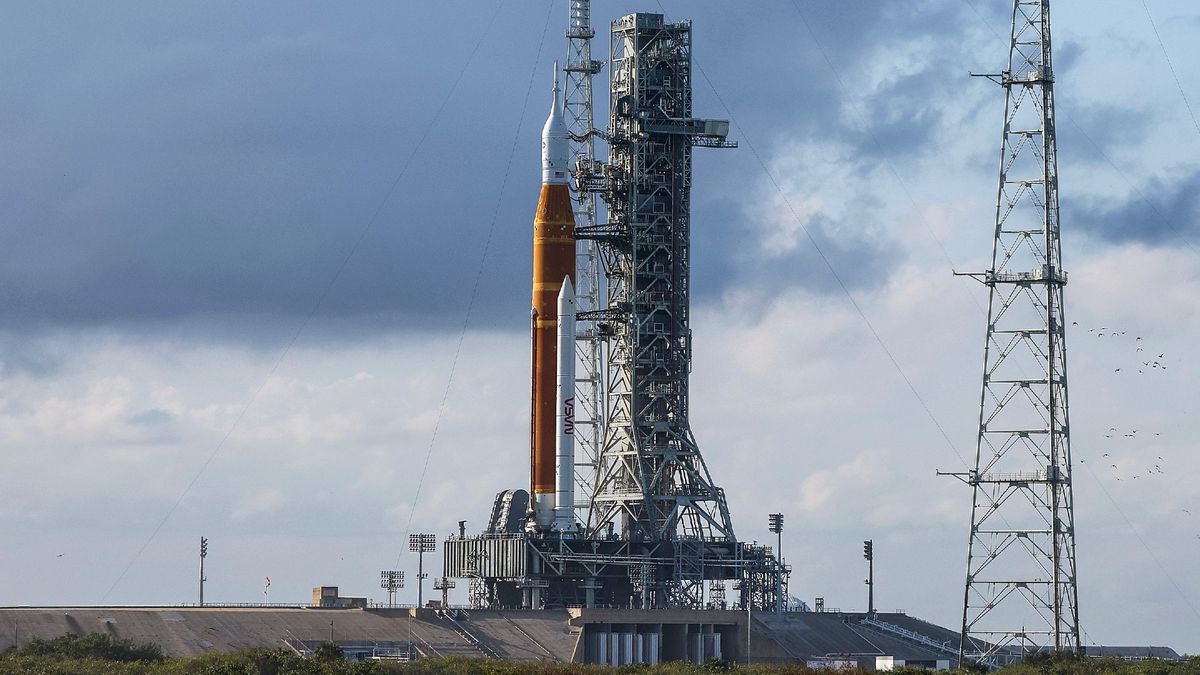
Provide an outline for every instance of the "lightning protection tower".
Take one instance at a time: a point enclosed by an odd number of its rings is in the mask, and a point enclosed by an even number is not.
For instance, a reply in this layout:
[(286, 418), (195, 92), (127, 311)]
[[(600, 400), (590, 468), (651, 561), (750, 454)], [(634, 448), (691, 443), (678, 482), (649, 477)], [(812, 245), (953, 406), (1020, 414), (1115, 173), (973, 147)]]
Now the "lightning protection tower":
[(967, 563), (960, 658), (994, 665), (1032, 650), (1078, 651), (1079, 632), (1063, 303), (1067, 274), (1062, 270), (1049, 0), (1014, 0), (1008, 69), (999, 74), (985, 75), (1005, 88), (1006, 96), (991, 269), (973, 276), (989, 287), (989, 306), (975, 468), (959, 475), (974, 491)]

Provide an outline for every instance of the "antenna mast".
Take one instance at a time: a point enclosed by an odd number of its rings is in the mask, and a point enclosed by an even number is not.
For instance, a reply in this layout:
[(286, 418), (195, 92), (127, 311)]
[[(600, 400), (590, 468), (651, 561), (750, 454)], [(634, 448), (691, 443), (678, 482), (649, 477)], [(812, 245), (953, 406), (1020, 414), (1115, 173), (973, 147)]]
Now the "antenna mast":
[(1008, 69), (999, 74), (985, 76), (1003, 86), (1006, 96), (991, 269), (972, 276), (989, 287), (989, 307), (975, 468), (961, 478), (973, 488), (972, 519), (967, 564), (960, 658), (996, 666), (1032, 651), (1077, 651), (1080, 647), (1068, 410), (1063, 293), (1067, 280), (1061, 257), (1049, 0), (1014, 0)]

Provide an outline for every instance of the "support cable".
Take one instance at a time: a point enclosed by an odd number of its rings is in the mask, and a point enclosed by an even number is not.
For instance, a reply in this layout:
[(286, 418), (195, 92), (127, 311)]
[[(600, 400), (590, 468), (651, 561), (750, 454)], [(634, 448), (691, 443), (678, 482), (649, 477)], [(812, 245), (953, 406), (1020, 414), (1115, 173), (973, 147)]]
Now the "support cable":
[[(731, 124), (745, 141), (747, 147), (779, 195), (786, 207), (851, 305), (911, 393), (948, 446), (965, 467), (969, 465), (915, 386), (864, 310), (860, 305), (787, 196), (780, 183), (763, 158), (749, 136), (733, 116), (730, 108), (698, 61), (693, 60), (696, 68), (729, 118)], [(801, 18), (828, 63), (832, 64), (801, 13)], [(661, 0), (657, 3), (662, 8)]]
[(1200, 620), (1200, 611), (1183, 589), (1170, 574), (1160, 559), (1149, 546), (1128, 517), (1105, 487), (1102, 482), (1092, 469), (1090, 464), (1084, 462), (1085, 467), (1103, 493), (1123, 520), (1135, 537), (1154, 561), (1164, 576), (1171, 584), (1195, 616)]
[(1200, 136), (1200, 126), (1174, 66), (1148, 6), (1146, 0), (1142, 0), (1142, 5), (1158, 43), (1166, 61), (1173, 79), (1187, 110), (1198, 136)]
[[(446, 385), (436, 415), (433, 429), (406, 524), (404, 541), (412, 532), (412, 523), (428, 469), (452, 386), (463, 344), (477, 299), (478, 291), (508, 183), (514, 159), (519, 143), (536, 75), (541, 63), (542, 54), (555, 0), (549, 0), (546, 18), (542, 31), (534, 66), (531, 71), (524, 100), (500, 186), (495, 207), (487, 231), (481, 256), (457, 341)], [(402, 546), (396, 557), (397, 568), (404, 550)]]
[[(1109, 166), (1126, 184), (1135, 194), (1140, 201), (1146, 204), (1171, 231), (1175, 234), (1188, 250), (1200, 258), (1200, 250), (1189, 240), (1148, 196), (1142, 189), (1135, 185), (1125, 171), (1120, 168), (1104, 150), (1083, 128), (1068, 112), (1062, 114), (1105, 161)], [(980, 20), (997, 39), (1008, 39), (999, 34), (976, 5), (976, 0), (967, 0), (968, 5)]]
[(495, 10), (450, 88), (401, 167), (396, 177), (371, 215), (360, 230), (351, 247), (342, 259), (324, 288), (274, 361), (263, 380), (241, 407), (232, 424), (176, 499), (101, 598), (101, 604), (108, 598), (164, 527), (199, 480), (219, 454), (283, 362), (324, 304), (336, 284), (365, 239), (411, 166), (414, 159), (436, 125), (459, 86), (467, 70), (493, 26), (503, 3), (497, 2)]

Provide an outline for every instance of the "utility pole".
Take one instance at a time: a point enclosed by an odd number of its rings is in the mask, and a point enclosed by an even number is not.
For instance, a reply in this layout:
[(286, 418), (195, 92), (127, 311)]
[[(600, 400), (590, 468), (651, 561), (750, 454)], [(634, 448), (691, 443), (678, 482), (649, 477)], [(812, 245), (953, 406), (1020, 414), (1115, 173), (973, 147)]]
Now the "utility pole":
[(868, 571), (869, 573), (865, 583), (868, 587), (868, 615), (874, 615), (875, 611), (873, 597), (873, 540), (865, 540), (863, 548), (864, 553), (864, 557), (868, 562), (869, 567)]
[(199, 576), (199, 606), (203, 607), (205, 605), (204, 596), (204, 585), (206, 581), (205, 572), (205, 559), (207, 555), (208, 542), (207, 538), (202, 536), (200, 539), (200, 553)]
[(436, 545), (436, 535), (428, 533), (420, 533), (416, 534), (410, 534), (409, 539), (410, 552), (418, 552), (419, 567), (418, 568), (418, 608), (423, 607), (423, 581), (427, 576), (423, 571), (423, 554), (426, 552), (434, 552)]

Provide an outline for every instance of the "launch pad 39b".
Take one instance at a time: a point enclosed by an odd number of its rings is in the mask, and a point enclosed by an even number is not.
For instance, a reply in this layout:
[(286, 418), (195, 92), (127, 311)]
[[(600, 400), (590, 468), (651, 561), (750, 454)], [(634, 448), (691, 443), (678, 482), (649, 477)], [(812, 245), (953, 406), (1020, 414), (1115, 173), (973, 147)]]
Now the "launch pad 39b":
[[(713, 482), (689, 424), (689, 382), (692, 354), (690, 315), (690, 202), (693, 147), (729, 148), (727, 120), (696, 119), (692, 113), (691, 22), (667, 22), (661, 14), (635, 13), (613, 20), (610, 35), (608, 128), (592, 129), (591, 79), (605, 64), (591, 59), (590, 2), (572, 1), (566, 96), (560, 104), (557, 63), (552, 108), (542, 132), (542, 188), (534, 221), (531, 328), (530, 490), (505, 490), (498, 495), (486, 531), (471, 537), (462, 532), (444, 542), (445, 577), (470, 580), (472, 606), (491, 608), (609, 607), (651, 609), (781, 609), (787, 594), (788, 570), (769, 547), (737, 541), (723, 491)], [(607, 142), (608, 161), (594, 158), (596, 139)], [(605, 207), (608, 222), (597, 222), (597, 195)], [(737, 595), (726, 600), (730, 584)]]

